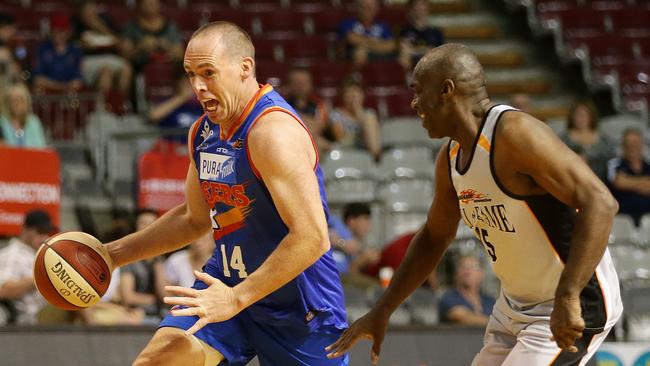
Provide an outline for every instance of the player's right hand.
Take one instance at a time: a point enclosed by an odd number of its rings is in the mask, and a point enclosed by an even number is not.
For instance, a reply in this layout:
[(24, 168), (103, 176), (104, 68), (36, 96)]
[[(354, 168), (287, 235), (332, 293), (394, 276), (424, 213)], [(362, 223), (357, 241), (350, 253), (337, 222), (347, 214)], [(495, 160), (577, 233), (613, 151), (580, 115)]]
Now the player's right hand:
[(336, 342), (324, 348), (328, 353), (327, 358), (335, 358), (344, 355), (361, 338), (372, 340), (371, 360), (372, 364), (377, 364), (382, 344), (387, 328), (390, 314), (380, 310), (372, 309), (371, 311), (353, 323), (340, 337)]

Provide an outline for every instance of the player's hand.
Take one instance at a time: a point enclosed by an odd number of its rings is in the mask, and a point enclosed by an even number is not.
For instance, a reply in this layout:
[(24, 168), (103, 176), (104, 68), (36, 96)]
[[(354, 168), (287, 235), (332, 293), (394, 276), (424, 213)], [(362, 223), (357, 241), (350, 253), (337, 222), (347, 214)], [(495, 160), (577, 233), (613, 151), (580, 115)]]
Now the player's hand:
[(185, 333), (189, 335), (193, 334), (206, 325), (210, 323), (225, 321), (231, 318), (237, 314), (242, 310), (239, 306), (235, 295), (233, 289), (222, 282), (206, 273), (194, 271), (195, 277), (208, 285), (206, 289), (200, 290), (176, 286), (166, 286), (165, 290), (179, 296), (173, 297), (164, 297), (164, 303), (171, 305), (180, 305), (185, 307), (178, 309), (172, 309), (170, 313), (174, 316), (199, 316), (198, 321), (190, 328)]
[(327, 358), (335, 358), (344, 355), (360, 339), (364, 338), (372, 341), (371, 360), (372, 364), (377, 364), (382, 344), (386, 331), (390, 314), (374, 309), (353, 323), (341, 336), (336, 342), (324, 348), (328, 353)]
[(581, 315), (580, 297), (556, 297), (553, 310), (551, 315), (550, 326), (552, 334), (551, 340), (553, 340), (557, 343), (558, 347), (566, 351), (575, 353), (579, 350), (574, 344), (575, 340), (581, 338), (585, 327), (585, 323)]

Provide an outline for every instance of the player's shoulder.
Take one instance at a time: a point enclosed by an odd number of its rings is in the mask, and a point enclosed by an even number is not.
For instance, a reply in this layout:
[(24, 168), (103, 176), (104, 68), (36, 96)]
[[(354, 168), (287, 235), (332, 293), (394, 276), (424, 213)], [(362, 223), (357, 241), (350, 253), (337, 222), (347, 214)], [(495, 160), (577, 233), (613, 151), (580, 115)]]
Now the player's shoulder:
[(292, 141), (291, 138), (301, 135), (308, 135), (298, 116), (288, 109), (277, 107), (271, 108), (263, 113), (249, 131), (248, 140), (253, 142), (261, 140), (264, 141), (268, 140), (273, 141), (282, 141), (286, 143)]
[(511, 142), (515, 143), (519, 142), (523, 142), (531, 138), (538, 138), (554, 134), (551, 128), (544, 122), (527, 113), (517, 110), (507, 110), (501, 114), (495, 134), (496, 133), (500, 142)]

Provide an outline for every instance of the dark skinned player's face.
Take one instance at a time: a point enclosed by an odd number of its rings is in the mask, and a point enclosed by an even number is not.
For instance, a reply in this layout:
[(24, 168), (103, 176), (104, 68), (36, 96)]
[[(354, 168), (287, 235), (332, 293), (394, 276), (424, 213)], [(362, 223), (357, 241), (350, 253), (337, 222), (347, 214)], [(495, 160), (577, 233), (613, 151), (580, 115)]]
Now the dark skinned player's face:
[(439, 83), (431, 78), (424, 78), (422, 73), (415, 71), (411, 86), (414, 96), (411, 105), (421, 119), (423, 127), (427, 130), (429, 137), (434, 138), (438, 138), (446, 136), (446, 129), (444, 126), (443, 112), (440, 107), (440, 96), (437, 92)]

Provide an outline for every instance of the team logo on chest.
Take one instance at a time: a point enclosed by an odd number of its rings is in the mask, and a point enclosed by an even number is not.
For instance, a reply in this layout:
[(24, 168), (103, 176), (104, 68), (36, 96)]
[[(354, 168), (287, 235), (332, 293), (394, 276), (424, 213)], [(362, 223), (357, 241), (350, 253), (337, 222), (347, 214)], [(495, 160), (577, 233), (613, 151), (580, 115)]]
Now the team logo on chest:
[(199, 176), (201, 180), (216, 181), (234, 184), (236, 176), (235, 171), (235, 166), (236, 158), (231, 156), (219, 154), (200, 152), (200, 157)]

